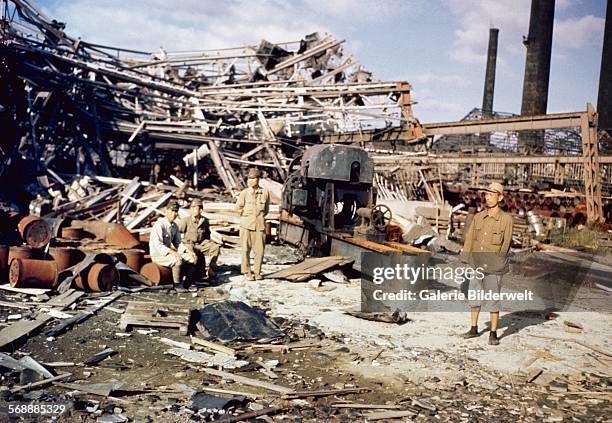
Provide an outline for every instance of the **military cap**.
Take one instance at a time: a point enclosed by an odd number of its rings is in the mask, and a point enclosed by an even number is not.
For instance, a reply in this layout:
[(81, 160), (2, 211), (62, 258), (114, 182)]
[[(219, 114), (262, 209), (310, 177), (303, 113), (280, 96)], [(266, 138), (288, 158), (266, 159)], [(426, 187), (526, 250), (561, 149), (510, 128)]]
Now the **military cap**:
[(197, 199), (193, 199), (190, 204), (190, 207), (193, 207), (197, 206), (202, 207), (202, 202), (201, 200), (196, 198)]
[(179, 210), (179, 206), (177, 202), (175, 201), (171, 201), (167, 204), (166, 209), (169, 210), (177, 211)]
[(493, 192), (504, 195), (503, 194), (504, 190), (502, 184), (498, 182), (492, 182), (486, 187), (481, 189), (484, 191)]
[(259, 169), (255, 168), (250, 168), (248, 174), (247, 178), (259, 178), (261, 177), (261, 173)]

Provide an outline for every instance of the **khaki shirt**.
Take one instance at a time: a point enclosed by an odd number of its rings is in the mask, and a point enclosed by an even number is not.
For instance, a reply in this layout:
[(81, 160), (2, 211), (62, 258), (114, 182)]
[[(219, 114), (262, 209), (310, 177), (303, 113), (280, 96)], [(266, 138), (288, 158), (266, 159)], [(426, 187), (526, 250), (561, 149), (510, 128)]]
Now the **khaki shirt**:
[(210, 231), (208, 219), (202, 216), (197, 221), (193, 216), (189, 216), (180, 220), (178, 224), (178, 228), (180, 232), (182, 241), (188, 244), (198, 244), (207, 239), (210, 239)]
[(240, 213), (240, 227), (245, 229), (252, 230), (263, 231), (265, 226), (264, 218), (269, 209), (270, 197), (268, 190), (264, 188), (258, 187), (256, 190), (250, 187), (243, 190), (240, 194), (236, 204), (236, 208)]
[(463, 250), (464, 258), (470, 263), (474, 265), (483, 267), (486, 273), (505, 273), (508, 267), (507, 256), (512, 241), (513, 225), (513, 221), (512, 216), (498, 208), (495, 212), (485, 210), (475, 215), (466, 235)]
[(174, 222), (170, 223), (166, 217), (164, 217), (157, 220), (151, 231), (149, 245), (151, 257), (163, 257), (170, 253), (171, 247), (172, 246), (179, 252), (187, 251), (185, 245), (182, 243), (177, 224)]

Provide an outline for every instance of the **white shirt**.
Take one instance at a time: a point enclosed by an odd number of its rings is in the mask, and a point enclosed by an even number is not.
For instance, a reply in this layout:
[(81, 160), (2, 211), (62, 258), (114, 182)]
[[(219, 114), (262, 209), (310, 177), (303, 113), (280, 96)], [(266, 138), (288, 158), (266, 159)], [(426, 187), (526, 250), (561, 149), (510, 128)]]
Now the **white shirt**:
[(150, 235), (149, 247), (151, 257), (163, 257), (169, 254), (171, 250), (169, 247), (174, 246), (180, 254), (186, 250), (186, 246), (182, 243), (177, 224), (174, 222), (170, 223), (166, 217), (161, 217), (153, 226)]

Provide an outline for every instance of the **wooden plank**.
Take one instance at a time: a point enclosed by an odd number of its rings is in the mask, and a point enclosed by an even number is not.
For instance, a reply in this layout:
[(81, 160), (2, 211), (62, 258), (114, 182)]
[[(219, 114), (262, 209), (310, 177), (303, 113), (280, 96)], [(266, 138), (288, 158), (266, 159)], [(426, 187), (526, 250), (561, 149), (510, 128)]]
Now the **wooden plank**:
[(129, 314), (135, 313), (137, 314), (148, 313), (153, 315), (172, 314), (178, 315), (179, 314), (190, 314), (191, 309), (183, 306), (168, 306), (161, 304), (155, 304), (151, 306), (146, 306), (145, 304), (137, 305), (130, 305), (129, 302), (125, 312)]
[(313, 348), (317, 348), (321, 346), (319, 341), (298, 341), (293, 343), (285, 344), (253, 344), (245, 348), (254, 351), (288, 351), (302, 349)]
[(391, 419), (396, 419), (406, 417), (412, 417), (418, 415), (418, 412), (411, 410), (403, 410), (399, 411), (392, 411), (378, 412), (370, 413), (363, 416), (368, 421), (382, 420)]
[(5, 301), (0, 301), (0, 306), (12, 308), (23, 309), (29, 309), (33, 307), (33, 305), (28, 305), (11, 302)]
[(121, 319), (120, 324), (121, 328), (124, 325), (142, 326), (165, 327), (177, 328), (177, 327), (185, 325), (185, 322), (165, 321), (150, 321), (128, 317), (126, 317)]
[(70, 289), (65, 292), (51, 299), (45, 303), (40, 304), (44, 306), (58, 307), (65, 308), (70, 306), (82, 296), (86, 294), (84, 291), (79, 291), (74, 289)]
[(182, 317), (190, 314), (190, 310), (173, 310), (166, 308), (155, 307), (147, 309), (148, 308), (135, 308), (134, 307), (126, 309), (125, 313), (130, 315), (134, 315), (148, 317), (152, 318), (177, 317)]
[(210, 350), (219, 352), (227, 354), (231, 356), (236, 356), (236, 351), (229, 347), (221, 345), (192, 336), (191, 337), (191, 342), (198, 345), (202, 346)]
[(11, 343), (45, 325), (45, 324), (53, 318), (45, 313), (37, 315), (36, 319), (29, 321), (19, 321), (3, 329), (0, 333), (0, 349)]
[(10, 284), (2, 284), (4, 285), (0, 285), (0, 289), (11, 292), (14, 292), (29, 295), (35, 295), (33, 296), (41, 295), (43, 294), (51, 291), (51, 289), (35, 288), (15, 288), (10, 286)]
[(538, 368), (534, 369), (533, 369), (526, 375), (525, 380), (526, 383), (531, 383), (543, 373), (543, 370)]
[(70, 373), (65, 373), (57, 376), (46, 379), (36, 382), (30, 383), (26, 385), (19, 386), (13, 387), (10, 391), (13, 393), (38, 387), (46, 385), (46, 384), (65, 379), (73, 375)]
[(367, 388), (348, 388), (344, 389), (330, 390), (306, 391), (296, 391), (282, 395), (284, 399), (295, 399), (311, 397), (318, 397), (338, 395), (361, 394), (370, 392), (371, 390)]
[[(266, 408), (260, 410), (243, 413), (236, 416), (226, 416), (217, 421), (227, 423), (233, 423), (242, 421), (249, 420), (256, 418), (260, 416), (265, 416), (273, 414), (278, 413), (287, 409), (287, 406), (279, 406)], [(271, 421), (269, 417), (267, 421)]]
[(129, 222), (125, 227), (129, 230), (134, 229), (144, 221), (151, 214), (162, 206), (174, 195), (171, 191), (163, 196), (152, 205), (146, 209), (135, 218)]
[(348, 403), (342, 403), (340, 404), (332, 404), (331, 407), (334, 408), (339, 408), (362, 409), (379, 409), (398, 410), (403, 407), (399, 405), (379, 404), (370, 404)]
[(105, 298), (99, 303), (83, 311), (77, 315), (69, 319), (65, 320), (50, 330), (45, 333), (49, 336), (55, 336), (60, 333), (76, 324), (78, 324), (85, 320), (107, 305), (111, 303), (118, 298), (123, 295), (123, 292), (116, 292)]
[(300, 263), (266, 276), (268, 278), (274, 278), (285, 279), (296, 282), (305, 280), (318, 274), (334, 267), (351, 263), (355, 260), (351, 257), (339, 256), (332, 256), (328, 257), (322, 257), (308, 258)]
[[(124, 187), (124, 188), (120, 194), (121, 197), (119, 201), (120, 206), (122, 215), (127, 211), (128, 202), (131, 201), (130, 197), (134, 195), (141, 187), (138, 177), (134, 177), (128, 185)], [(101, 219), (105, 222), (111, 222), (113, 218), (117, 215), (117, 208), (113, 208), (107, 215)]]
[(186, 325), (188, 321), (188, 317), (182, 318), (152, 318), (151, 316), (135, 315), (130, 314), (126, 315), (124, 313), (125, 319), (123, 321), (141, 322), (140, 325), (159, 325), (163, 323), (170, 323), (176, 325)]
[(289, 388), (274, 384), (266, 382), (260, 381), (259, 380), (237, 375), (227, 372), (219, 370), (204, 368), (200, 369), (209, 374), (224, 378), (225, 379), (229, 379), (241, 384), (263, 388), (271, 391), (276, 392), (283, 394), (289, 394), (295, 392), (294, 390)]
[(229, 395), (233, 395), (244, 396), (249, 398), (256, 399), (261, 397), (261, 395), (256, 394), (242, 391), (230, 390), (215, 388), (213, 388), (205, 386), (206, 387), (202, 387), (198, 388), (200, 390), (206, 392), (225, 394)]

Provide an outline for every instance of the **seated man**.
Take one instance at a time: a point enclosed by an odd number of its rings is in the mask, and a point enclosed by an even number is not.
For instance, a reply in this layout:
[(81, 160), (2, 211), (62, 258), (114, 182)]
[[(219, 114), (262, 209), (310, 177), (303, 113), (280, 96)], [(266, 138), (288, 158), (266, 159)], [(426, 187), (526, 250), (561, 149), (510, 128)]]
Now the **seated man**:
[(210, 239), (210, 231), (208, 219), (202, 215), (202, 202), (198, 199), (194, 199), (190, 204), (191, 215), (181, 220), (178, 225), (182, 240), (190, 251), (195, 252), (202, 267), (206, 266), (206, 256), (211, 257), (207, 269), (207, 275), (210, 280), (216, 276), (214, 270), (219, 255), (221, 246)]
[(189, 287), (191, 275), (195, 263), (197, 258), (193, 251), (188, 251), (187, 247), (182, 243), (177, 224), (175, 222), (178, 215), (178, 204), (175, 202), (170, 202), (165, 209), (166, 216), (159, 219), (154, 225), (151, 231), (149, 245), (151, 258), (153, 262), (161, 266), (172, 268), (173, 281), (173, 285), (181, 284), (185, 288)]

